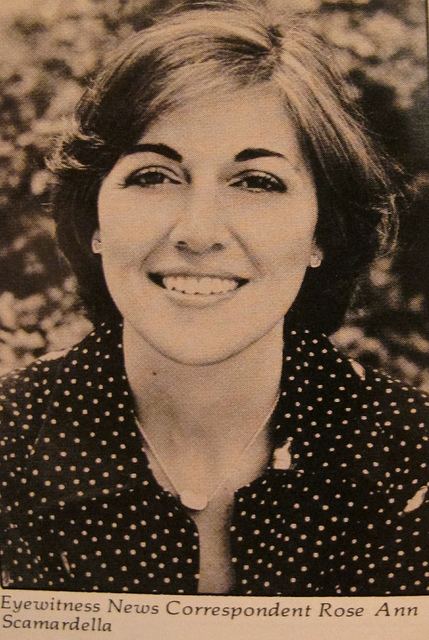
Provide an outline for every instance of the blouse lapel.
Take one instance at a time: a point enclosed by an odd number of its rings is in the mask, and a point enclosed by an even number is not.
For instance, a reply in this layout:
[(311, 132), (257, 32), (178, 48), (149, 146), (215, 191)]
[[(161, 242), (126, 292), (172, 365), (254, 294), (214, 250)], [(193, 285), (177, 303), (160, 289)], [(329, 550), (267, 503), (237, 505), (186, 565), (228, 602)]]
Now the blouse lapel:
[(236, 564), (237, 581), (244, 593), (261, 593), (261, 568), (266, 567), (263, 582), (265, 594), (341, 593), (339, 584), (346, 579), (337, 577), (344, 571), (344, 560), (354, 545), (370, 544), (376, 559), (380, 542), (379, 537), (386, 527), (379, 515), (385, 507), (385, 497), (377, 485), (378, 474), (374, 473), (380, 454), (371, 406), (365, 393), (364, 386), (348, 360), (341, 356), (327, 338), (304, 331), (292, 332), (285, 344), (284, 362), (280, 400), (272, 421), (273, 459), (265, 474), (240, 492), (234, 515), (233, 527), (236, 534), (232, 543), (234, 556), (239, 559), (251, 550), (246, 562)]
[(138, 483), (140, 472), (146, 461), (142, 448), (141, 437), (135, 425), (133, 406), (125, 376), (120, 339), (117, 333), (103, 325), (67, 354), (59, 370), (45, 419), (29, 459), (29, 474), (32, 487), (27, 487), (36, 502), (36, 508), (44, 509), (56, 505), (62, 507), (71, 501), (82, 500), (124, 491)]
[[(103, 325), (67, 354), (58, 373), (45, 419), (29, 460), (29, 475), (39, 507), (121, 491), (137, 484), (142, 469), (147, 465), (140, 434), (136, 426), (133, 404), (125, 373), (120, 332)], [(348, 361), (342, 358), (326, 337), (318, 337), (305, 330), (291, 333), (285, 345), (280, 399), (272, 419), (272, 436), (275, 453), (269, 470), (281, 475), (282, 465), (278, 463), (279, 455), (283, 461), (283, 471), (298, 477), (303, 474), (315, 473), (321, 478), (325, 469), (344, 470), (348, 475), (362, 466), (358, 458), (353, 457), (353, 449), (358, 448), (361, 432), (357, 426), (359, 411), (357, 390), (360, 383)], [(286, 448), (290, 464), (284, 464)]]

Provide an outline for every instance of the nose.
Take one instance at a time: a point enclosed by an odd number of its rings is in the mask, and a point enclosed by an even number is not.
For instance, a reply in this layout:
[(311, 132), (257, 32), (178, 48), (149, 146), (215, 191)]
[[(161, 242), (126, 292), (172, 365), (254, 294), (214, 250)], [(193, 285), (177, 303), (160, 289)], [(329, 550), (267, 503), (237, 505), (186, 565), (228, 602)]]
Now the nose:
[(214, 191), (208, 189), (194, 190), (187, 197), (179, 217), (170, 235), (170, 240), (178, 251), (193, 254), (202, 254), (221, 251), (228, 246), (230, 235), (229, 231), (222, 219), (222, 213), (218, 199)]

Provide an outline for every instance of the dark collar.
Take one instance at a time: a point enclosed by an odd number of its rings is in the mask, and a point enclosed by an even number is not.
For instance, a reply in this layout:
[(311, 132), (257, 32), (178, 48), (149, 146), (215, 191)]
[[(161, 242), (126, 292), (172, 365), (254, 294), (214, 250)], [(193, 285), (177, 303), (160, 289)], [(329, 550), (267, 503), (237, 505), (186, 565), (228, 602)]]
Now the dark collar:
[[(89, 500), (134, 489), (147, 475), (147, 460), (143, 451), (141, 436), (136, 426), (133, 403), (125, 372), (120, 330), (102, 325), (66, 354), (59, 364), (50, 404), (29, 461), (28, 476), (38, 508), (62, 507), (71, 501)], [(332, 446), (337, 459), (347, 460), (357, 466), (348, 449), (363, 437), (356, 425), (358, 421), (361, 383), (347, 360), (342, 357), (325, 336), (318, 336), (307, 330), (291, 331), (286, 341), (280, 398), (272, 419), (273, 446), (280, 449), (291, 438), (293, 458), (292, 466), (283, 472), (297, 474), (318, 472), (332, 457)], [(277, 474), (283, 470), (270, 467), (267, 472)]]

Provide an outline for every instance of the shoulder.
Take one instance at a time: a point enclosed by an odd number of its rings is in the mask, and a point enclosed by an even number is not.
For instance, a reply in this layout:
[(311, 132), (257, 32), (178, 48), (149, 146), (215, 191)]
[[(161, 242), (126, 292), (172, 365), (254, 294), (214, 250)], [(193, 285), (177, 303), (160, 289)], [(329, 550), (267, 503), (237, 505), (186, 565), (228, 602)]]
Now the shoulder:
[[(79, 364), (81, 360), (90, 358), (88, 346), (94, 341), (95, 332), (91, 332), (78, 343), (70, 348), (57, 351), (49, 352), (35, 360), (26, 367), (14, 370), (0, 377), (0, 418), (7, 411), (12, 411), (17, 417), (17, 411), (30, 408), (29, 404), (46, 406), (49, 402), (49, 397), (55, 389), (56, 381), (60, 382), (59, 378), (62, 371), (72, 374), (72, 368)], [(71, 367), (67, 368), (69, 360)]]
[(378, 435), (393, 440), (398, 440), (399, 450), (415, 444), (426, 448), (429, 455), (429, 396), (423, 391), (411, 386), (381, 370), (366, 368), (352, 360), (348, 360), (354, 377), (354, 384), (353, 389), (358, 397), (359, 414), (364, 422), (373, 427)]
[[(385, 427), (393, 426), (402, 427), (408, 431), (407, 425), (418, 425), (427, 430), (429, 426), (429, 396), (423, 391), (411, 386), (381, 370), (364, 368), (359, 365), (360, 369), (360, 379), (363, 390), (363, 396), (370, 405), (376, 415)], [(356, 372), (356, 363), (352, 362), (352, 365)]]
[(99, 367), (94, 366), (97, 360), (110, 357), (111, 345), (108, 340), (112, 331), (106, 327), (90, 332), (82, 341), (69, 349), (48, 353), (24, 368), (10, 372), (0, 378), (0, 452), (5, 453), (23, 444), (27, 447), (31, 447), (44, 423), (60, 410), (64, 403), (65, 397), (69, 398), (69, 403), (78, 398), (84, 385), (92, 385), (98, 374)]
[[(421, 426), (425, 432), (429, 427), (429, 396), (424, 392), (383, 371), (364, 366), (358, 362), (348, 357), (327, 338), (323, 344), (326, 349), (320, 374), (321, 383), (339, 398), (347, 398), (348, 409), (352, 414), (373, 425), (378, 429), (382, 428), (403, 429), (407, 431), (412, 427)], [(325, 384), (328, 379), (333, 379), (332, 385)]]
[(13, 371), (0, 377), (0, 448), (3, 461), (7, 460), (8, 455), (12, 457), (17, 456), (18, 450), (23, 447), (28, 449), (36, 438), (50, 402), (50, 397), (55, 386), (55, 381), (58, 370), (62, 365), (66, 352), (57, 352), (40, 358), (24, 368)]
[(49, 395), (56, 372), (61, 366), (67, 351), (62, 351), (49, 353), (36, 360), (26, 367), (14, 370), (0, 377), (0, 412), (3, 412), (9, 408), (17, 409), (23, 403), (28, 404), (28, 400), (33, 394), (40, 395)]
[(15, 407), (15, 403), (24, 400), (32, 390), (36, 390), (42, 387), (48, 387), (57, 370), (61, 365), (67, 351), (61, 351), (47, 354), (34, 361), (26, 367), (14, 370), (0, 377), (0, 411), (10, 404)]
[(337, 455), (339, 474), (342, 468), (353, 476), (363, 496), (370, 494), (371, 500), (365, 503), (369, 512), (375, 508), (380, 517), (385, 517), (394, 529), (395, 541), (403, 531), (422, 531), (429, 523), (429, 398), (427, 394), (382, 371), (365, 367), (340, 355), (336, 362), (336, 373), (341, 370), (340, 378), (344, 397), (343, 410), (338, 410), (336, 424), (333, 419), (334, 413), (329, 414), (330, 432), (334, 432), (329, 444)]
[(397, 494), (403, 494), (401, 499), (404, 504), (415, 496), (424, 498), (429, 484), (429, 398), (427, 394), (382, 371), (368, 368), (358, 368), (361, 391), (359, 403), (361, 408), (361, 424), (365, 426), (366, 449), (363, 464), (372, 477), (378, 479), (378, 486), (383, 488), (393, 498)]
[(52, 407), (55, 403), (54, 398), (60, 393), (68, 393), (60, 386), (65, 375), (71, 378), (72, 367), (66, 366), (69, 361), (77, 365), (83, 357), (88, 358), (86, 345), (93, 334), (89, 334), (80, 342), (69, 349), (47, 353), (23, 368), (14, 370), (0, 377), (0, 451), (4, 461), (4, 456), (19, 457), (19, 451), (26, 451), (30, 450)]
[[(429, 483), (429, 398), (426, 393), (383, 371), (366, 367), (348, 358), (333, 345), (326, 343), (327, 354), (324, 360), (325, 368), (320, 374), (330, 397), (334, 394), (334, 398), (326, 400), (324, 404), (325, 413), (328, 417), (321, 416), (322, 421), (327, 420), (336, 437), (345, 441), (350, 449), (350, 454), (355, 451), (353, 467), (380, 483), (379, 488), (394, 483), (398, 486), (402, 484), (412, 487)], [(328, 385), (330, 378), (333, 382)]]

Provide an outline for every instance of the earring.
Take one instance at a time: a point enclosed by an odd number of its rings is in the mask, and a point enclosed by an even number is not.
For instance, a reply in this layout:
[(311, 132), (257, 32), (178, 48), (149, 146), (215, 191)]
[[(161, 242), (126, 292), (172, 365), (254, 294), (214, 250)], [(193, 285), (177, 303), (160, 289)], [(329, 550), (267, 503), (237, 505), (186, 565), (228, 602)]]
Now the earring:
[(312, 253), (310, 259), (310, 266), (313, 268), (317, 268), (321, 265), (322, 259), (320, 253)]
[(101, 240), (98, 238), (94, 236), (92, 239), (91, 245), (92, 251), (95, 254), (100, 254), (101, 252)]

